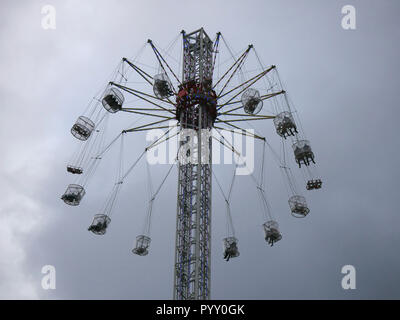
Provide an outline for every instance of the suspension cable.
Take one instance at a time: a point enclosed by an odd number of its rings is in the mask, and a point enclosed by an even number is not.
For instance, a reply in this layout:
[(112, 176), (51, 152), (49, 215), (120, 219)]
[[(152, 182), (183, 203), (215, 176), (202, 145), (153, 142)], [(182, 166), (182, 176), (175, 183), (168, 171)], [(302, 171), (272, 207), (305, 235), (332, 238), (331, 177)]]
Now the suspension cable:
[(220, 191), (225, 201), (226, 207), (226, 212), (227, 226), (226, 224), (227, 230), (227, 236), (231, 236), (235, 237), (235, 231), (233, 223), (233, 221), (230, 209), (230, 198), (233, 186), (235, 179), (235, 173), (237, 166), (238, 165), (236, 165), (233, 172), (233, 175), (229, 190), (229, 192), (228, 196), (226, 196), (218, 179), (213, 170), (212, 169), (212, 173), (216, 181)]
[[(143, 230), (146, 236), (150, 236), (151, 224), (151, 220), (153, 209), (153, 205), (155, 200), (157, 196), (161, 190), (177, 161), (177, 156), (174, 162), (170, 167), (166, 174), (162, 180), (155, 193), (153, 193), (152, 188), (150, 171), (148, 161), (147, 164), (147, 169), (149, 184), (149, 192), (150, 190), (149, 198), (149, 202), (148, 209), (147, 213)], [(178, 151), (179, 153), (179, 148)]]
[[(234, 59), (234, 55), (224, 36), (222, 34), (221, 37), (232, 58)], [(243, 78), (240, 80), (244, 80), (244, 76), (242, 71), (243, 70), (239, 69), (239, 73), (241, 78)], [(246, 50), (247, 52), (254, 46), (250, 45), (249, 45), (248, 49)]]

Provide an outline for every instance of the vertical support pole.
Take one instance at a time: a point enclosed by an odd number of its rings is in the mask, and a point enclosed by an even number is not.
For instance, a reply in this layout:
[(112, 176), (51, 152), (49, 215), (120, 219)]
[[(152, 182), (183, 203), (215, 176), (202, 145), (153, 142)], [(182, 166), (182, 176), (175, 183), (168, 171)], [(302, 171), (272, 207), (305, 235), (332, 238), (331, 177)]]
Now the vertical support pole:
[[(197, 141), (198, 145), (197, 152), (197, 181), (196, 204), (196, 240), (195, 255), (196, 261), (195, 286), (195, 290), (196, 300), (199, 295), (200, 269), (202, 260), (200, 256), (200, 242), (201, 216), (203, 208), (202, 207), (202, 162), (201, 164), (202, 156), (202, 143), (201, 139), (202, 125), (202, 106), (198, 104), (198, 124)], [(199, 38), (199, 43), (200, 48), (199, 57), (199, 83), (203, 83), (203, 68), (202, 64), (203, 50), (203, 29), (200, 29)]]
[(197, 155), (197, 176), (196, 199), (196, 238), (195, 257), (196, 261), (195, 268), (195, 290), (196, 300), (199, 293), (200, 269), (201, 265), (200, 248), (200, 236), (201, 222), (200, 218), (203, 210), (202, 205), (202, 192), (201, 188), (202, 172), (202, 165), (201, 161), (202, 151), (201, 139), (202, 123), (202, 109), (200, 105), (198, 107), (198, 123), (197, 142), (198, 146)]
[[(210, 276), (211, 206), (211, 138), (207, 136), (208, 141), (203, 141), (206, 135), (203, 136), (203, 131), (211, 128), (210, 111), (203, 102), (180, 109), (180, 125), (186, 141), (181, 141), (182, 144), (190, 143), (189, 154), (193, 153), (191, 163), (179, 163), (177, 206), (176, 245), (174, 276), (174, 299), (181, 300), (196, 299), (209, 299), (210, 293), (209, 284)], [(199, 91), (203, 94), (210, 94), (209, 89), (204, 90), (206, 81), (211, 82), (212, 76), (212, 42), (202, 28), (194, 32), (187, 34), (183, 32), (183, 59), (182, 90), (197, 92)], [(186, 133), (186, 129), (192, 130), (192, 134)], [(193, 140), (197, 136), (197, 146)], [(203, 151), (203, 143), (208, 149)], [(208, 156), (203, 162), (206, 152)], [(190, 135), (190, 140), (186, 139)]]

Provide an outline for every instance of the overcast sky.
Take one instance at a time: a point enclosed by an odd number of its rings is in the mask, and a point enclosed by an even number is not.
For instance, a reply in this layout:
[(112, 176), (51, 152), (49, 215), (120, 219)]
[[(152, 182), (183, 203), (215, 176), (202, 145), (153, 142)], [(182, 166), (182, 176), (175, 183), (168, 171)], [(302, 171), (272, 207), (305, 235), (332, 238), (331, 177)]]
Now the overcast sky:
[[(136, 236), (141, 232), (146, 209), (145, 172), (143, 165), (131, 175), (121, 194), (109, 229), (105, 237), (97, 237), (86, 230), (110, 189), (114, 167), (101, 166), (89, 187), (81, 206), (68, 207), (59, 199), (71, 179), (64, 167), (77, 145), (69, 131), (73, 123), (99, 88), (105, 84), (121, 57), (134, 55), (149, 37), (165, 48), (183, 29), (191, 31), (203, 26), (211, 37), (220, 30), (237, 52), (252, 42), (265, 63), (277, 65), (313, 147), (324, 184), (320, 191), (305, 192), (311, 211), (305, 219), (295, 219), (290, 215), (285, 188), (275, 162), (267, 162), (267, 188), (275, 216), (280, 224), (284, 238), (271, 249), (263, 239), (262, 216), (250, 177), (239, 177), (232, 196), (232, 210), (241, 256), (226, 263), (222, 258), (222, 239), (225, 234), (225, 213), (222, 198), (214, 185), (212, 237), (212, 299), (400, 299), (400, 259), (398, 254), (400, 242), (399, 179), (398, 100), (399, 84), (400, 3), (396, 0), (330, 1), (307, 0), (241, 1), (99, 1), (5, 1), (0, 3), (0, 113), (1, 168), (0, 239), (0, 299), (172, 299), (176, 206), (176, 169), (170, 176), (155, 204), (150, 254), (143, 258), (130, 253)], [(341, 267), (350, 264), (357, 269), (357, 290), (341, 289)], [(57, 289), (45, 291), (41, 286), (41, 267), (54, 264), (57, 274)], [(343, 30), (341, 8), (348, 3), (356, 8), (357, 30)], [(41, 9), (48, 3), (56, 8), (56, 30), (43, 30)], [(131, 158), (143, 150), (145, 135), (127, 138)], [(271, 121), (262, 128), (264, 134), (280, 146)], [(152, 173), (155, 183), (160, 180), (168, 166), (157, 166)], [(215, 172), (224, 180), (229, 179), (228, 169), (216, 165)], [(135, 120), (134, 116), (123, 114), (114, 117), (129, 117), (128, 123)]]

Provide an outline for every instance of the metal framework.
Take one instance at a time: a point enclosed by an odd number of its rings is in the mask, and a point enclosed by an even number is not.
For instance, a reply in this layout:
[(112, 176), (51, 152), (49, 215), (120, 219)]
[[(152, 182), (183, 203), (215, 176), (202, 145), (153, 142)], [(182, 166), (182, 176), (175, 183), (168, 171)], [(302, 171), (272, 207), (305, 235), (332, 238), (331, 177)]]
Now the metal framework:
[[(164, 135), (149, 145), (125, 174), (119, 173), (115, 189), (101, 216), (107, 223), (98, 228), (101, 232), (94, 230), (97, 225), (90, 227), (98, 234), (104, 234), (110, 220), (109, 216), (122, 182), (147, 151), (156, 146), (179, 134), (178, 177), (175, 257), (173, 298), (177, 300), (210, 299), (211, 279), (211, 222), (212, 206), (211, 202), (212, 182), (212, 137), (211, 130), (215, 129), (221, 136), (220, 130), (233, 132), (241, 129), (243, 134), (266, 142), (265, 138), (257, 134), (246, 132), (235, 123), (246, 121), (274, 119), (274, 115), (256, 115), (261, 110), (263, 101), (282, 95), (286, 98), (286, 94), (280, 85), (278, 90), (269, 89), (262, 95), (251, 86), (276, 68), (272, 65), (236, 86), (229, 85), (235, 74), (239, 73), (250, 51), (255, 49), (250, 44), (220, 78), (213, 83), (216, 61), (220, 39), (224, 40), (221, 33), (217, 33), (215, 40), (211, 40), (204, 30), (200, 29), (188, 34), (182, 31), (183, 49), (182, 76), (180, 80), (152, 41), (148, 40), (157, 60), (162, 73), (152, 77), (133, 62), (123, 57), (121, 64), (127, 65), (153, 88), (154, 95), (128, 87), (126, 82), (111, 81), (102, 100), (103, 107), (111, 114), (120, 111), (157, 118), (156, 120), (133, 128), (126, 129), (103, 150), (96, 155), (88, 166), (87, 176), (82, 175), (81, 183), (71, 185), (62, 198), (67, 204), (77, 205), (85, 193), (84, 186), (102, 156), (119, 137), (121, 137), (121, 154), (123, 134), (162, 128), (170, 128)], [(277, 132), (283, 137), (296, 134), (296, 140), (298, 145), (297, 131), (290, 113), (284, 111), (281, 118), (276, 119)], [(80, 117), (71, 132), (80, 140), (88, 139), (94, 129), (94, 123), (86, 117)], [(148, 234), (151, 226), (147, 225), (145, 232), (138, 237), (134, 253), (142, 256), (147, 255), (151, 239)], [(270, 219), (266, 233), (266, 237), (271, 245), (281, 238), (276, 222)], [(149, 107), (123, 107), (124, 97), (121, 90), (150, 105)], [(306, 154), (298, 152), (296, 161), (307, 166), (314, 160), (310, 146)], [(178, 133), (167, 136), (171, 128), (165, 123), (173, 119), (177, 120)], [(237, 239), (229, 235), (224, 240), (232, 239), (231, 247), (237, 249), (230, 257), (239, 256), (236, 245)], [(292, 196), (291, 211), (297, 213), (300, 203)], [(241, 156), (228, 141), (219, 141), (227, 148)], [(315, 185), (308, 184), (308, 189), (320, 188), (322, 181), (312, 180)], [(151, 199), (149, 212), (151, 216), (151, 206), (166, 178)], [(257, 186), (265, 203), (263, 185)], [(82, 174), (82, 170), (72, 172), (73, 165), (66, 168), (71, 173)], [(303, 211), (308, 210), (304, 199)], [(170, 79), (174, 79), (177, 87), (173, 86)], [(229, 208), (230, 193), (226, 201)], [(245, 112), (238, 112), (242, 107)]]
[[(176, 243), (173, 298), (178, 300), (201, 299), (210, 299), (211, 275), (211, 233), (212, 149), (212, 138), (210, 132), (215, 123), (226, 124), (236, 129), (241, 129), (230, 122), (272, 119), (274, 116), (263, 116), (236, 114), (230, 112), (240, 108), (235, 108), (221, 114), (229, 116), (250, 116), (243, 119), (222, 120), (218, 118), (218, 110), (229, 104), (239, 103), (239, 101), (231, 102), (249, 87), (274, 68), (270, 67), (251, 79), (224, 93), (225, 89), (235, 73), (239, 70), (252, 46), (247, 49), (218, 81), (215, 85), (212, 83), (215, 61), (220, 34), (219, 32), (214, 44), (202, 28), (187, 35), (183, 30), (183, 69), (182, 80), (179, 90), (176, 108), (178, 121), (182, 130), (181, 139), (181, 144), (190, 144), (189, 150), (192, 154), (189, 163), (180, 159), (179, 164), (177, 206)], [(218, 104), (218, 99), (236, 90), (235, 94), (224, 104)], [(226, 77), (226, 81), (218, 95), (213, 88)], [(193, 134), (185, 135), (186, 129), (196, 130), (197, 139), (193, 139)], [(261, 97), (266, 99), (285, 92), (281, 91)], [(258, 136), (254, 135), (255, 138), (264, 139)], [(188, 155), (183, 153), (184, 157)]]
[[(184, 134), (183, 138), (191, 144), (188, 152), (193, 152), (197, 147), (197, 155), (188, 162), (179, 161), (177, 207), (176, 247), (175, 258), (174, 292), (173, 293), (174, 299), (184, 300), (191, 299), (208, 299), (210, 294), (211, 224), (211, 178), (212, 162), (211, 137), (201, 133), (211, 129), (215, 118), (211, 113), (216, 110), (199, 101), (199, 103), (177, 106), (181, 109), (179, 121), (182, 129), (197, 129), (197, 141), (191, 141), (193, 136)], [(199, 95), (203, 94), (211, 100), (210, 92), (212, 77), (212, 42), (205, 31), (201, 29), (189, 34), (183, 34), (184, 50), (183, 70), (181, 90), (197, 90)], [(208, 153), (208, 159), (202, 164), (203, 152)]]

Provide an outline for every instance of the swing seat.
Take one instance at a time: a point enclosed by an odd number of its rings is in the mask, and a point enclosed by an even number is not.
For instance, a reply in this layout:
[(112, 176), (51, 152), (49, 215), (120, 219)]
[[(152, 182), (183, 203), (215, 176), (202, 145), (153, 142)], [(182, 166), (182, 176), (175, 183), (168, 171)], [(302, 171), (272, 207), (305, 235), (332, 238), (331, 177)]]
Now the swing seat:
[(170, 97), (173, 93), (168, 84), (167, 81), (163, 80), (156, 80), (154, 84), (154, 91), (157, 97), (161, 98), (165, 98)]
[(72, 206), (76, 206), (80, 204), (80, 202), (85, 194), (85, 191), (83, 187), (79, 185), (75, 184), (70, 184), (65, 192), (61, 197), (62, 200), (67, 204)]
[(162, 73), (154, 76), (154, 80), (153, 91), (156, 96), (161, 99), (167, 98), (173, 95), (172, 85), (169, 80), (168, 76), (164, 73)]
[(90, 119), (84, 116), (80, 116), (72, 127), (71, 130), (71, 134), (76, 138), (82, 141), (86, 141), (91, 135), (94, 129), (95, 125)]
[(97, 235), (103, 235), (106, 233), (106, 229), (107, 229), (111, 221), (111, 220), (107, 215), (103, 214), (96, 214), (94, 217), (92, 222), (88, 229), (88, 230)]
[(81, 167), (77, 167), (69, 165), (67, 167), (67, 172), (69, 172), (73, 174), (81, 174), (83, 173), (83, 169)]
[(260, 97), (259, 91), (255, 89), (251, 88), (249, 88), (242, 94), (241, 99), (244, 110), (247, 114), (257, 114), (261, 111), (263, 104), (263, 102)]
[(270, 229), (266, 234), (265, 238), (268, 243), (273, 244), (273, 243), (278, 241), (281, 240), (282, 237), (278, 230), (274, 229)]
[(252, 99), (248, 100), (244, 107), (246, 112), (246, 113), (250, 114), (254, 114), (257, 107), (261, 100), (256, 98), (250, 98)]
[(288, 202), (291, 210), (292, 215), (298, 218), (303, 217), (305, 217), (309, 212), (310, 211), (307, 205), (306, 200), (303, 196), (295, 195), (290, 198)]
[(224, 260), (225, 258), (228, 262), (230, 258), (234, 258), (239, 256), (240, 254), (238, 250), (237, 244), (238, 240), (234, 237), (228, 237), (223, 240), (224, 246)]
[(278, 135), (286, 139), (289, 136), (293, 136), (297, 133), (298, 133), (294, 120), (290, 112), (284, 111), (276, 116), (274, 119), (274, 124)]
[(302, 163), (307, 166), (308, 166), (312, 163), (311, 162), (315, 164), (314, 155), (311, 148), (309, 141), (305, 140), (302, 140), (298, 141), (292, 146), (294, 151), (295, 159), (299, 166), (300, 168)]
[(277, 222), (272, 220), (264, 223), (263, 225), (265, 233), (265, 238), (266, 242), (272, 246), (273, 246), (274, 243), (282, 239), (282, 236), (279, 231), (279, 226)]
[(309, 190), (320, 189), (322, 186), (322, 180), (320, 179), (314, 179), (316, 180), (311, 180), (307, 181), (306, 189)]
[(139, 247), (140, 248), (135, 248), (133, 249), (133, 253), (137, 254), (138, 255), (143, 256), (148, 254), (148, 252), (145, 248)]
[(148, 253), (148, 249), (150, 245), (151, 239), (150, 237), (143, 235), (138, 235), (136, 239), (136, 245), (134, 249), (131, 251), (135, 254), (141, 256), (146, 256)]
[(114, 88), (110, 88), (106, 91), (102, 100), (102, 104), (105, 109), (109, 112), (111, 113), (115, 113), (121, 109), (124, 102), (124, 97), (121, 91), (116, 88), (112, 87)]

